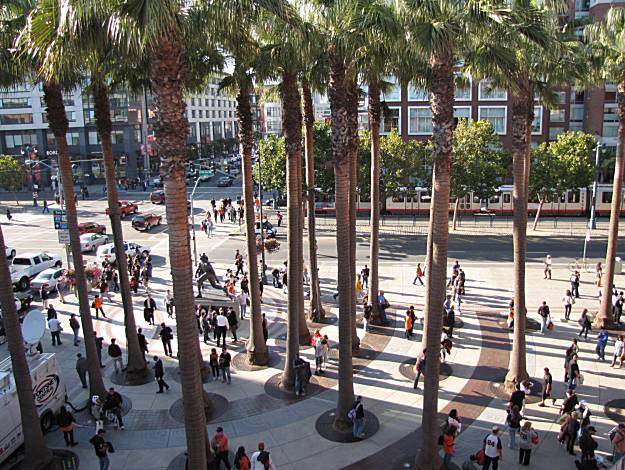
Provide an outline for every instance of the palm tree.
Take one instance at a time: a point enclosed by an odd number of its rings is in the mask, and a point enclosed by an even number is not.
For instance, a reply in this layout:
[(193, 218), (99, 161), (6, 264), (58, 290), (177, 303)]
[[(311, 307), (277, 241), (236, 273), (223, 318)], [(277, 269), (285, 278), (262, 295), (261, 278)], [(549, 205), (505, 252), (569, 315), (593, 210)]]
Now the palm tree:
[(599, 58), (599, 75), (602, 80), (617, 82), (617, 110), (619, 121), (611, 206), (608, 236), (608, 243), (606, 251), (604, 285), (599, 313), (595, 321), (598, 327), (605, 327), (613, 324), (611, 295), (614, 283), (614, 266), (618, 239), (619, 219), (622, 202), (622, 191), (625, 160), (625, 48), (622, 40), (625, 36), (625, 11), (615, 7), (610, 7), (603, 22), (587, 26), (585, 32), (590, 41), (591, 48)]
[(317, 258), (317, 251), (315, 217), (315, 187), (314, 152), (313, 127), (314, 123), (314, 112), (311, 89), (308, 79), (302, 78), (302, 105), (305, 135), (304, 133), (305, 149), (306, 175), (306, 193), (308, 220), (308, 239), (310, 286), (311, 297), (308, 318), (314, 321), (319, 321), (325, 317), (325, 311), (322, 306)]
[(357, 305), (355, 289), (356, 275), (356, 231), (358, 195), (357, 183), (358, 169), (358, 146), (359, 142), (358, 127), (358, 104), (360, 91), (355, 74), (352, 72), (348, 78), (345, 85), (347, 118), (349, 142), (349, 205), (349, 258), (350, 280), (349, 289), (350, 313), (350, 322), (352, 333), (352, 352), (358, 352), (360, 344), (360, 339), (357, 333), (356, 320)]

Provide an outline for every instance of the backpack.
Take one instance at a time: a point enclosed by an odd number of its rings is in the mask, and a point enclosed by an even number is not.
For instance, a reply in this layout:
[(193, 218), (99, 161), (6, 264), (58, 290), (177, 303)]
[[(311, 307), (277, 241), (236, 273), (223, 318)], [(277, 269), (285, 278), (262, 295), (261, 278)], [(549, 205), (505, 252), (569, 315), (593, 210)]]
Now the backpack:
[(265, 468), (269, 468), (269, 460), (270, 462), (269, 456), (269, 452), (262, 450), (259, 454), (257, 458), (257, 461), (261, 462)]

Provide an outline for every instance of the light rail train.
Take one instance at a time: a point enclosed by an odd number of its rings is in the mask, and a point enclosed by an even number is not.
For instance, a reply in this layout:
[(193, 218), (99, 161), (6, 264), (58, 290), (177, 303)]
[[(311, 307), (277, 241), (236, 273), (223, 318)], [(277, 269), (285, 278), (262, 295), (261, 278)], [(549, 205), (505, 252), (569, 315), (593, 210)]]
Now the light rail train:
[[(427, 215), (430, 209), (431, 193), (427, 188), (406, 189), (392, 196), (387, 197), (381, 204), (381, 212), (389, 214)], [(583, 188), (567, 190), (565, 194), (554, 200), (546, 201), (543, 205), (541, 214), (556, 216), (583, 216), (588, 215), (592, 202), (592, 189)], [(458, 208), (459, 214), (470, 214), (486, 211), (499, 215), (512, 215), (512, 185), (500, 186), (496, 195), (487, 200), (482, 200), (470, 194), (461, 199)], [(612, 198), (612, 185), (600, 184), (597, 189), (596, 214), (605, 216), (609, 215)], [(328, 213), (334, 213), (334, 202), (330, 197), (316, 203), (316, 212), (321, 214)], [(359, 213), (368, 213), (370, 209), (370, 203), (367, 196), (367, 201), (359, 198), (357, 209)], [(533, 197), (528, 200), (528, 211), (530, 215), (535, 214), (539, 206), (538, 198)], [(456, 201), (454, 197), (449, 200), (449, 209), (452, 214)], [(621, 206), (621, 215), (625, 215), (625, 199)]]

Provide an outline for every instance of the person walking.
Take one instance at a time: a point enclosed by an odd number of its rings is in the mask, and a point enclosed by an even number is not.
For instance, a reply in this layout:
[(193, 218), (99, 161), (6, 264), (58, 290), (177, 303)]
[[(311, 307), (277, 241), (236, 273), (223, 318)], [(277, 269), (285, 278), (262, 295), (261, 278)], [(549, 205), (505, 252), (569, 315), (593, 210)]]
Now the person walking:
[(365, 418), (364, 405), (362, 400), (362, 396), (357, 396), (356, 400), (349, 411), (348, 416), (353, 422), (352, 432), (354, 439), (361, 439), (365, 437)]
[(457, 431), (455, 427), (451, 426), (447, 426), (443, 434), (443, 451), (444, 455), (443, 464), (445, 470), (453, 470), (452, 461), (453, 455), (455, 451), (455, 439)]
[(98, 313), (102, 314), (103, 318), (107, 318), (103, 310), (103, 299), (97, 294), (96, 294), (91, 306), (95, 309), (96, 320), (97, 318), (98, 320)]
[(566, 447), (567, 452), (572, 455), (575, 455), (574, 448), (575, 442), (580, 428), (579, 417), (579, 413), (574, 412), (568, 415), (561, 428), (562, 440)]
[(74, 346), (78, 346), (80, 342), (79, 335), (80, 328), (80, 324), (78, 320), (77, 319), (75, 314), (71, 314), (70, 316), (69, 323), (71, 330), (72, 328), (73, 336), (73, 340)]
[(578, 335), (580, 338), (583, 334), (586, 341), (588, 333), (591, 329), (591, 321), (588, 314), (588, 309), (584, 308), (578, 320), (578, 324), (582, 327)]
[[(230, 307), (227, 314), (228, 326), (230, 331), (234, 342), (238, 341), (237, 335), (238, 323), (237, 315), (235, 311), (231, 308)], [(225, 345), (225, 341), (224, 339), (224, 343)]]
[(101, 368), (105, 367), (102, 362), (102, 353), (104, 338), (98, 335), (96, 331), (92, 331), (95, 339), (96, 346), (96, 350)]
[(560, 408), (560, 416), (570, 415), (575, 409), (579, 402), (577, 396), (572, 389), (568, 389), (564, 400)]
[(111, 342), (108, 348), (108, 356), (112, 359), (115, 371), (115, 373), (120, 373), (126, 370), (123, 365), (122, 351), (120, 347), (116, 343), (116, 339), (112, 337)]
[(63, 434), (64, 439), (67, 446), (75, 447), (78, 443), (74, 439), (73, 429), (74, 427), (74, 419), (73, 415), (69, 412), (65, 406), (62, 405), (56, 418), (58, 424)]
[(507, 409), (507, 414), (506, 423), (508, 427), (509, 438), (508, 445), (508, 449), (514, 449), (516, 446), (515, 438), (521, 427), (521, 422), (523, 418), (520, 411), (520, 407), (513, 405)]
[(264, 442), (259, 442), (257, 451), (253, 453), (251, 458), (252, 466), (251, 470), (274, 470), (273, 462), (270, 457), (270, 453), (266, 450)]
[(155, 378), (160, 389), (155, 393), (163, 393), (164, 389), (169, 390), (169, 385), (165, 382), (164, 377), (164, 368), (162, 360), (158, 357), (154, 355), (154, 365), (153, 367)]
[(547, 398), (551, 398), (554, 406), (556, 402), (556, 398), (552, 396), (552, 389), (553, 379), (551, 374), (548, 368), (544, 368), (543, 385), (542, 400), (538, 406), (545, 407), (545, 401)]
[(416, 271), (414, 280), (413, 281), (413, 285), (416, 285), (417, 281), (422, 285), (420, 286), (424, 286), (424, 284), (422, 278), (424, 277), (424, 273), (420, 263), (417, 263)]
[(148, 348), (147, 347), (148, 343), (145, 337), (142, 332), (142, 328), (138, 328), (137, 333), (138, 340), (140, 349), (142, 352), (144, 360), (145, 360), (145, 356), (148, 352)]
[(410, 311), (406, 311), (405, 322), (405, 338), (409, 340), (411, 336), (412, 338), (412, 332), (414, 325), (412, 316), (410, 315)]
[(572, 294), (570, 290), (566, 290), (566, 292), (562, 299), (564, 307), (564, 320), (567, 321), (570, 319), (570, 315), (572, 310), (572, 306), (575, 302), (575, 299)]
[(56, 317), (48, 319), (48, 327), (50, 331), (51, 335), (52, 342), (52, 346), (61, 345), (62, 345), (60, 336), (62, 329), (60, 322)]
[(41, 300), (42, 300), (42, 309), (46, 309), (48, 305), (49, 293), (46, 286), (42, 285), (39, 292)]
[(42, 214), (50, 213), (49, 207), (46, 199), (43, 200), (43, 205)]
[(623, 357), (625, 353), (625, 343), (622, 335), (618, 335), (616, 342), (615, 340), (613, 357), (611, 365), (612, 369), (615, 365), (618, 358), (619, 361), (619, 368), (621, 368), (623, 363)]
[(323, 368), (322, 370), (323, 362), (323, 358), (325, 350), (325, 346), (323, 342), (323, 339), (319, 339), (314, 345), (315, 355), (315, 375), (323, 374)]
[(264, 341), (265, 345), (267, 341), (269, 336), (268, 329), (267, 321), (265, 315), (265, 313), (262, 313), (262, 329)]
[(243, 290), (238, 294), (237, 299), (240, 312), (240, 317), (241, 319), (245, 319), (246, 312), (248, 300), (248, 294), (244, 291)]
[(107, 454), (115, 452), (113, 447), (111, 443), (105, 440), (106, 435), (106, 431), (103, 429), (99, 429), (96, 435), (91, 438), (89, 442), (93, 445), (95, 453), (99, 461), (99, 466), (100, 470), (108, 470), (110, 462)]
[(88, 388), (87, 381), (87, 377), (88, 365), (87, 358), (83, 357), (81, 353), (77, 353), (77, 358), (75, 368), (80, 380), (83, 389)]
[(227, 345), (226, 344), (226, 334), (228, 327), (228, 318), (224, 314), (224, 307), (220, 307), (218, 314), (216, 318), (216, 339), (218, 348), (221, 344), (221, 340), (223, 339), (223, 346)]
[(552, 260), (551, 255), (547, 254), (544, 259), (543, 265), (544, 279), (547, 279), (551, 280), (551, 276), (552, 272), (551, 268), (552, 266)]
[(570, 282), (571, 287), (571, 291), (575, 298), (579, 298), (580, 297), (579, 292), (580, 279), (580, 275), (579, 271), (574, 271), (571, 275), (569, 280)]
[(174, 298), (170, 290), (167, 290), (165, 297), (165, 301), (166, 311), (168, 318), (172, 319), (174, 314)]
[(215, 465), (217, 470), (221, 470), (221, 462), (223, 462), (227, 470), (231, 470), (231, 466), (229, 462), (228, 447), (229, 444), (228, 439), (224, 432), (222, 427), (217, 427), (216, 432), (211, 441), (211, 446), (215, 454)]
[(108, 302), (111, 303), (112, 301), (109, 290), (108, 282), (104, 276), (103, 276), (100, 281), (100, 296), (103, 300), (105, 295), (106, 295)]
[(625, 424), (620, 423), (610, 432), (611, 439), (610, 439), (613, 446), (613, 455), (612, 462), (615, 463), (619, 462), (625, 455)]
[(234, 465), (236, 469), (241, 470), (250, 470), (251, 466), (250, 458), (246, 454), (245, 447), (240, 446), (237, 451), (234, 457)]
[(593, 426), (589, 426), (582, 429), (581, 437), (580, 435), (579, 440), (579, 446), (582, 454), (581, 459), (582, 462), (586, 462), (595, 459), (595, 451), (598, 447), (598, 442), (592, 437), (596, 434), (596, 430)]
[(219, 367), (222, 371), (223, 383), (231, 384), (231, 374), (230, 367), (232, 358), (226, 347), (224, 346), (221, 353), (219, 357)]
[(207, 344), (209, 343), (211, 326), (210, 322), (210, 318), (211, 318), (210, 314), (207, 310), (202, 317), (201, 326), (202, 326), (203, 338), (204, 343)]
[(525, 466), (529, 466), (531, 457), (531, 453), (533, 446), (539, 444), (539, 437), (535, 430), (532, 427), (532, 423), (529, 421), (525, 421), (519, 432), (519, 464)]
[(541, 326), (540, 331), (542, 334), (546, 334), (547, 330), (548, 321), (550, 320), (550, 310), (548, 306), (546, 301), (543, 301), (541, 306), (539, 307), (538, 312), (538, 313), (541, 318)]
[(418, 384), (420, 377), (425, 371), (426, 360), (426, 356), (427, 348), (425, 348), (417, 358), (415, 366), (416, 372), (416, 377), (413, 386), (414, 390), (418, 388)]
[(492, 464), (493, 470), (498, 470), (499, 461), (503, 456), (503, 450), (500, 437), (499, 436), (499, 427), (495, 425), (492, 428), (491, 432), (483, 439), (483, 448), (485, 460), (482, 469), (486, 470), (490, 469)]
[(173, 340), (173, 332), (171, 328), (164, 323), (161, 322), (159, 335), (163, 344), (164, 351), (166, 355), (173, 357), (173, 353), (171, 343), (172, 338)]
[(578, 357), (577, 354), (572, 354), (569, 364), (568, 377), (568, 389), (575, 390), (577, 386), (580, 375), (580, 371), (579, 366), (577, 362)]
[(363, 269), (361, 271), (361, 277), (362, 281), (363, 289), (368, 289), (368, 281), (370, 274), (370, 268), (365, 264)]
[(209, 358), (209, 363), (211, 367), (212, 375), (213, 380), (218, 380), (220, 375), (219, 370), (219, 356), (216, 350), (216, 348), (212, 348), (211, 351)]
[(605, 361), (605, 349), (607, 345), (609, 337), (607, 330), (602, 326), (600, 330), (597, 335), (597, 340), (595, 352), (596, 352), (598, 360)]
[(156, 302), (148, 292), (147, 297), (144, 301), (144, 320), (150, 325), (154, 325), (154, 313), (156, 309)]

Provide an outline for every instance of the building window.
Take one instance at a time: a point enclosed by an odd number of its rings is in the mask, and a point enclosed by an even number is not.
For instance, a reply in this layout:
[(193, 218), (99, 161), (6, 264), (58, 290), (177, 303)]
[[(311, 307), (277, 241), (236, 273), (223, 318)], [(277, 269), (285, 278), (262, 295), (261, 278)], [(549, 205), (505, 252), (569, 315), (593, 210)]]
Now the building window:
[(399, 83), (395, 77), (387, 77), (386, 79), (391, 85), (388, 93), (382, 93), (382, 101), (401, 101), (401, 89)]
[(128, 108), (126, 107), (120, 108), (122, 107), (118, 108), (112, 108), (111, 116), (111, 120), (114, 122), (127, 122), (128, 118)]
[(469, 106), (455, 106), (453, 116), (457, 119), (471, 119), (471, 107)]
[(100, 138), (97, 132), (95, 131), (89, 131), (88, 134), (88, 141), (89, 145), (99, 145), (101, 142)]
[(415, 87), (411, 84), (409, 84), (408, 89), (408, 101), (429, 101), (429, 93), (425, 88)]
[(17, 148), (26, 145), (38, 145), (37, 137), (37, 133), (21, 132), (23, 133), (7, 134), (6, 133), (5, 137), (6, 148)]
[(490, 81), (484, 80), (480, 82), (478, 88), (478, 100), (507, 100), (507, 90), (495, 87), (491, 85)]
[(532, 123), (532, 134), (534, 135), (538, 135), (542, 134), (542, 120), (543, 110), (542, 106), (535, 106), (534, 109), (534, 119)]
[(550, 112), (550, 122), (556, 122), (560, 123), (565, 121), (565, 110), (562, 108), (558, 108), (556, 109), (551, 109)]
[(224, 133), (226, 137), (234, 137), (233, 130), (233, 126), (231, 121), (228, 121), (224, 122)]
[(478, 116), (479, 120), (486, 120), (490, 121), (494, 128), (495, 132), (501, 135), (506, 134), (507, 130), (506, 120), (507, 118), (507, 108), (504, 106), (494, 106), (490, 107), (480, 106), (478, 109)]
[(216, 113), (215, 110), (212, 110), (211, 113), (211, 117), (214, 118), (215, 118)]
[(95, 111), (92, 109), (85, 109), (83, 113), (84, 117), (85, 124), (94, 124), (95, 122)]
[(115, 130), (111, 132), (112, 143), (115, 144), (123, 144), (124, 142), (124, 131), (122, 130)]
[(561, 105), (567, 104), (566, 103), (566, 92), (564, 91), (554, 92), (555, 98), (555, 102)]
[(266, 117), (269, 118), (280, 118), (281, 116), (281, 109), (278, 107), (272, 106), (266, 108)]
[(195, 106), (195, 98), (191, 98), (191, 106)]
[(20, 98), (4, 98), (0, 99), (0, 109), (12, 109), (27, 108), (31, 107), (31, 98), (25, 97)]
[(570, 114), (569, 121), (572, 122), (577, 122), (582, 123), (584, 119), (584, 106), (582, 105), (572, 105), (570, 108)]
[(455, 92), (455, 100), (460, 101), (470, 101), (472, 98), (472, 82), (470, 77), (467, 82), (460, 86), (456, 83)]
[(212, 123), (213, 127), (213, 140), (216, 140), (223, 139), (223, 135), (222, 124), (221, 122), (214, 122)]
[(563, 127), (551, 127), (549, 130), (549, 140), (556, 140), (558, 136), (559, 135), (563, 133), (566, 129)]
[(196, 110), (191, 110), (191, 118), (194, 119), (196, 118)]
[(73, 146), (78, 146), (80, 143), (80, 136), (78, 132), (69, 132), (67, 133), (66, 134), (66, 140), (68, 145)]
[(603, 121), (605, 123), (618, 123), (617, 106), (616, 104), (604, 104), (604, 108)]
[(400, 130), (401, 126), (400, 107), (390, 107), (392, 108), (387, 108), (387, 112), (382, 113), (380, 124), (380, 134), (386, 134), (390, 133), (392, 129)]
[(203, 117), (203, 110), (200, 109), (198, 112), (199, 114), (199, 118), (202, 119)]
[(573, 87), (571, 90), (570, 95), (570, 100), (571, 104), (583, 104), (585, 95), (584, 94), (584, 90), (577, 90)]
[(204, 102), (205, 107), (208, 107), (209, 105), (209, 100), (210, 99), (206, 98), (205, 97)]
[(430, 107), (408, 107), (408, 133), (411, 135), (431, 135), (433, 130), (432, 123), (432, 115)]
[(33, 113), (22, 113), (20, 114), (0, 114), (0, 124), (5, 125), (12, 125), (29, 124), (33, 123)]
[(612, 123), (604, 123), (603, 125), (602, 136), (605, 137), (617, 137), (618, 133), (618, 124)]

